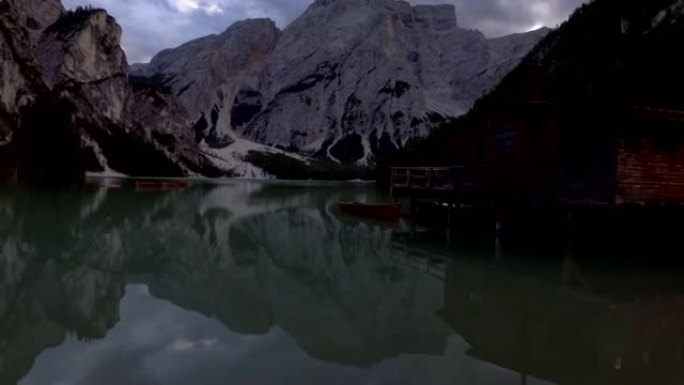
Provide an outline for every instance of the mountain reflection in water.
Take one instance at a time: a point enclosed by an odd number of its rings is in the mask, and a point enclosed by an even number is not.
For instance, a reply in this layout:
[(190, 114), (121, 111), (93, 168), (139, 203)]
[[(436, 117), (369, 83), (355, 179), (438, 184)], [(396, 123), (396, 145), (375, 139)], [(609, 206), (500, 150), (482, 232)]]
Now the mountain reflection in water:
[(678, 283), (684, 275), (674, 272), (633, 273), (580, 267), (574, 260), (495, 259), (486, 255), (469, 256), (452, 251), (436, 240), (423, 245), (401, 230), (339, 218), (336, 207), (337, 200), (379, 200), (373, 188), (349, 185), (315, 186), (241, 182), (224, 185), (195, 185), (187, 190), (137, 193), (129, 188), (110, 190), (96, 186), (53, 192), (19, 189), (0, 191), (0, 384), (221, 384), (227, 381), (243, 384), (367, 384), (503, 384), (672, 383), (681, 381), (684, 308)]

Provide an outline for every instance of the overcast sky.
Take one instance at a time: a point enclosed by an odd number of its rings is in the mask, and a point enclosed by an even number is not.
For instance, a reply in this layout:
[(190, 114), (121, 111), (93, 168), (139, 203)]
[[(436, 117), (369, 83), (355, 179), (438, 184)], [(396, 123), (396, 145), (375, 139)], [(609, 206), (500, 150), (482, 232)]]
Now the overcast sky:
[[(276, 21), (280, 28), (286, 27), (288, 23), (301, 14), (313, 0), (64, 0), (65, 7), (71, 8), (81, 5), (93, 5), (107, 9), (118, 21), (124, 29), (124, 45), (131, 63), (148, 61), (156, 53), (162, 49), (176, 46), (186, 41), (209, 34), (221, 32), (235, 21), (247, 18), (268, 17)], [(412, 0), (411, 3), (422, 4), (453, 3), (456, 7), (459, 20), (462, 27), (479, 29), (488, 36), (495, 37), (510, 33), (527, 31), (543, 26), (554, 27), (567, 18), (572, 11), (585, 0)]]

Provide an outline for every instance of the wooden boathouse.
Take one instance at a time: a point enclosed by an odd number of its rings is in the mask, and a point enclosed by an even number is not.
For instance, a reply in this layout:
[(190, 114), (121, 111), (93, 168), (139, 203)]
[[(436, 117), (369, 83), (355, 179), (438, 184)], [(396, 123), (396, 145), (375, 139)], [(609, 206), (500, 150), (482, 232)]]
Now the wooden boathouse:
[(508, 245), (524, 247), (546, 241), (550, 247), (572, 244), (575, 251), (582, 249), (596, 251), (598, 243), (614, 255), (616, 244), (625, 252), (637, 258), (650, 253), (649, 247), (667, 244), (680, 237), (678, 232), (684, 231), (684, 141), (684, 111), (644, 106), (567, 106), (549, 103), (528, 103), (504, 108), (456, 127), (431, 150), (449, 156), (453, 166), (439, 167), (399, 167), (391, 169), (391, 192), (395, 200), (410, 200), (410, 214), (431, 224), (447, 223), (463, 243), (477, 238), (486, 245), (493, 236)]
[(451, 155), (454, 166), (442, 167), (400, 167), (391, 169), (392, 196), (396, 198), (428, 199), (446, 203), (474, 204), (552, 206), (558, 205), (603, 206), (613, 207), (628, 204), (684, 204), (684, 111), (643, 106), (568, 106), (549, 103), (534, 102), (521, 105), (510, 105), (483, 119), (474, 119), (451, 132), (434, 150)]

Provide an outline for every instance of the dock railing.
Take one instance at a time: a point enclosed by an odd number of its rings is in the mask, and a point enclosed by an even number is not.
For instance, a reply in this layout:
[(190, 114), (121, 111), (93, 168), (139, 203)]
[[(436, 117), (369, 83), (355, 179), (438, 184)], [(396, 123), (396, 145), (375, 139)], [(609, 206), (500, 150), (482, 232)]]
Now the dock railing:
[(419, 190), (423, 189), (428, 190), (440, 190), (447, 191), (454, 190), (458, 181), (460, 175), (464, 169), (463, 167), (397, 167), (392, 169), (391, 181), (392, 187)]
[(391, 194), (393, 198), (410, 197), (420, 199), (427, 199), (445, 202), (456, 202), (468, 204), (478, 204), (492, 202), (493, 194), (491, 182), (488, 178), (489, 174), (487, 168), (474, 166), (472, 167), (455, 166), (451, 167), (396, 167), (391, 170)]

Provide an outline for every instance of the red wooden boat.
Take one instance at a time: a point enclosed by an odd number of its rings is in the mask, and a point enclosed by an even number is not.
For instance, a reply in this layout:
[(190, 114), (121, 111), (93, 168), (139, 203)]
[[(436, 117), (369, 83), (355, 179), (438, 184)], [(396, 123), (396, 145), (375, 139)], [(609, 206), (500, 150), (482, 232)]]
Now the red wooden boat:
[(340, 201), (339, 204), (340, 210), (345, 213), (361, 217), (369, 218), (387, 221), (398, 221), (401, 217), (401, 205), (396, 203), (384, 204), (373, 204), (357, 202), (346, 202)]
[(164, 190), (183, 189), (188, 187), (188, 183), (184, 181), (136, 181), (135, 186), (137, 190)]
[(122, 187), (122, 185), (121, 184), (113, 183), (100, 183), (96, 185), (99, 187), (109, 189), (118, 189)]

